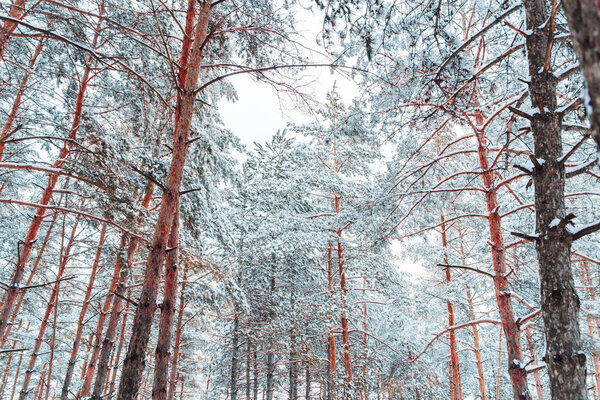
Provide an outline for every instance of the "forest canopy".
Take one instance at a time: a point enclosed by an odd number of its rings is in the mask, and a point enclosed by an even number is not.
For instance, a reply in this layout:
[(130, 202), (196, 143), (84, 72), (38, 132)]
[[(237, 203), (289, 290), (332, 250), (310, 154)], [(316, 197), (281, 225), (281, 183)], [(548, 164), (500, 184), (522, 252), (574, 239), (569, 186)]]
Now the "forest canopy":
[[(337, 0), (333, 1), (201, 0), (4, 0), (0, 7), (0, 399), (20, 400), (79, 399), (334, 400), (461, 399), (570, 400), (600, 399), (600, 256), (597, 245), (600, 226), (598, 154), (600, 131), (600, 7), (596, 0)], [(237, 100), (241, 77), (265, 89), (282, 103), (274, 108), (259, 91), (249, 93), (261, 116), (223, 106)], [(282, 125), (254, 139), (253, 127)]]

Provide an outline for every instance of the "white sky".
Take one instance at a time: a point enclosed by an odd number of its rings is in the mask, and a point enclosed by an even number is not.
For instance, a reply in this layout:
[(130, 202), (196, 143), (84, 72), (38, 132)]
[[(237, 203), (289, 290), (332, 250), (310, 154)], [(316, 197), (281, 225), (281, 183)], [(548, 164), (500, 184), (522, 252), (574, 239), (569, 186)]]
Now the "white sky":
[[(287, 122), (303, 123), (310, 122), (312, 118), (309, 113), (300, 111), (299, 105), (287, 95), (283, 94), (279, 96), (271, 86), (263, 82), (259, 82), (247, 73), (230, 77), (229, 82), (233, 85), (238, 95), (238, 101), (234, 102), (223, 100), (218, 104), (225, 126), (240, 138), (251, 150), (254, 142), (267, 142), (277, 130), (285, 128)], [(298, 72), (296, 79), (302, 85), (297, 87), (302, 93), (312, 96), (321, 102), (325, 101), (327, 92), (331, 90), (335, 81), (338, 92), (346, 105), (350, 104), (353, 98), (359, 94), (359, 89), (356, 84), (337, 72), (332, 73), (331, 69), (326, 67), (312, 67)], [(324, 54), (324, 50), (316, 44), (322, 26), (323, 16), (319, 13), (315, 14), (301, 6), (297, 6), (295, 14), (297, 31), (304, 36), (299, 42), (307, 48), (305, 56), (310, 55), (313, 63), (331, 63)]]

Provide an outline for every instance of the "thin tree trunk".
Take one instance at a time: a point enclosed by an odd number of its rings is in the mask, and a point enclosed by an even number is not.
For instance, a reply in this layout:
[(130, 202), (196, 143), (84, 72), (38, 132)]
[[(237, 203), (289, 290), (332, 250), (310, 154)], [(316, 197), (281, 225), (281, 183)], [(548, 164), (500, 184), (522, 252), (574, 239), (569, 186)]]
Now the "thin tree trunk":
[(501, 327), (499, 331), (498, 346), (497, 370), (496, 373), (496, 395), (495, 400), (500, 400), (501, 379), (502, 363), (502, 342), (503, 328)]
[(94, 261), (92, 267), (81, 310), (79, 315), (76, 333), (64, 381), (61, 394), (61, 400), (66, 400), (69, 392), (70, 384), (76, 363), (78, 350), (80, 345), (84, 326), (85, 317), (87, 313), (94, 284), (104, 244), (106, 232), (106, 224), (104, 224), (101, 229)]
[(252, 366), (251, 359), (251, 351), (252, 353), (251, 341), (249, 337), (247, 340), (246, 368), (246, 400), (250, 400), (251, 398), (251, 364)]
[(35, 64), (43, 46), (43, 40), (40, 39), (30, 60), (29, 67), (26, 71), (24, 76), (21, 81), (11, 109), (0, 133), (0, 161), (2, 161), (5, 147), (5, 141), (11, 133), (18, 111), (20, 107), (25, 90), (27, 86), (27, 83), (32, 73)]
[[(487, 388), (486, 384), (484, 371), (482, 359), (480, 341), (478, 329), (477, 324), (472, 325), (474, 351), (476, 363), (478, 374), (477, 379), (478, 379), (480, 398), (482, 400), (488, 400)], [(470, 287), (467, 284), (466, 290), (469, 313), (471, 320), (476, 320), (476, 316), (474, 310), (473, 301)]]
[(234, 322), (233, 333), (232, 352), (231, 361), (230, 384), (230, 400), (237, 400), (238, 384), (238, 373), (239, 333), (240, 329), (239, 312), (237, 305), (234, 308)]
[(258, 357), (257, 353), (258, 353), (256, 342), (253, 347), (253, 356), (252, 354), (253, 362), (253, 400), (258, 400)]
[[(462, 400), (462, 389), (460, 371), (457, 340), (456, 336), (456, 332), (453, 328), (449, 333), (449, 345), (450, 349), (449, 370), (449, 385), (450, 389), (449, 398), (451, 400)], [(444, 216), (440, 214), (441, 224), (441, 229), (442, 245), (444, 249), (444, 262), (447, 266), (449, 263), (447, 252), (447, 233)], [(447, 300), (448, 322), (448, 326), (450, 327), (455, 325), (454, 305), (450, 299)], [(451, 280), (450, 268), (446, 267), (445, 270), (445, 280), (448, 291)]]
[(159, 271), (166, 257), (168, 235), (179, 201), (179, 194), (189, 145), (188, 141), (195, 103), (197, 85), (212, 7), (208, 2), (200, 3), (198, 16), (195, 15), (196, 0), (189, 0), (186, 20), (185, 37), (183, 41), (180, 65), (180, 81), (184, 84), (178, 96), (175, 114), (175, 125), (172, 158), (164, 188), (161, 205), (150, 247), (141, 295), (134, 318), (131, 338), (123, 365), (121, 378), (117, 396), (117, 400), (132, 400), (138, 391), (140, 379), (145, 367), (145, 357), (155, 311)]
[[(529, 351), (531, 359), (535, 365), (538, 361), (535, 353), (535, 349), (532, 340), (531, 335), (531, 331), (529, 327), (525, 328), (525, 333)], [(536, 389), (538, 400), (544, 400), (543, 391), (543, 387), (540, 376), (538, 370), (534, 370), (533, 374), (534, 376), (534, 380), (536, 385)]]
[(152, 400), (164, 400), (167, 398), (168, 376), (171, 353), (171, 342), (173, 322), (177, 297), (178, 276), (179, 230), (179, 212), (177, 208), (174, 216), (168, 245), (169, 251), (166, 258), (165, 271), (165, 280), (164, 297), (161, 309), (159, 326), (158, 341), (155, 353), (156, 363), (154, 373), (154, 378), (152, 390)]
[[(20, 352), (19, 359), (16, 370), (11, 393), (10, 400), (13, 400), (14, 398), (15, 393), (18, 381), (18, 379), (20, 376), (20, 369), (22, 364), (24, 352)], [(26, 332), (28, 332), (30, 327), (30, 322), (28, 322), (26, 330)]]
[(43, 339), (53, 308), (58, 306), (59, 286), (68, 262), (75, 239), (76, 232), (80, 221), (80, 216), (78, 215), (75, 220), (66, 248), (64, 248), (64, 252), (61, 256), (59, 267), (56, 277), (56, 281), (54, 284), (50, 298), (48, 302), (44, 316), (41, 322), (40, 327), (28, 365), (28, 367), (25, 373), (19, 400), (24, 400), (27, 398), (29, 385), (32, 375), (35, 370), (35, 366), (39, 352)]
[(573, 235), (568, 231), (564, 198), (565, 166), (562, 160), (562, 143), (561, 132), (563, 114), (557, 110), (556, 91), (558, 80), (549, 69), (552, 44), (548, 38), (553, 36), (555, 1), (550, 14), (545, 1), (524, 0), (527, 29), (532, 29), (532, 34), (526, 36), (526, 42), (530, 79), (529, 89), (532, 106), (539, 111), (530, 118), (534, 144), (534, 157), (538, 162), (532, 173), (535, 191), (536, 229), (537, 236), (536, 247), (540, 272), (541, 296), (541, 307), (546, 339), (546, 353), (544, 359), (547, 365), (552, 397), (558, 399), (587, 400), (586, 375), (586, 358), (581, 345), (579, 322), (579, 299), (575, 290), (570, 260)]
[[(10, 286), (7, 289), (4, 302), (0, 311), (0, 338), (4, 336), (8, 321), (13, 309), (19, 290), (19, 286), (23, 278), (24, 270), (27, 264), (38, 233), (44, 218), (46, 210), (44, 207), (39, 207), (31, 222), (19, 253), (14, 272), (13, 272)], [(91, 66), (93, 58), (91, 55), (87, 58), (86, 66), (79, 84), (79, 88), (76, 100), (74, 114), (71, 127), (69, 131), (68, 138), (72, 140), (76, 139), (80, 125), (85, 95), (90, 78)], [(48, 205), (53, 196), (54, 190), (59, 179), (59, 175), (55, 173), (49, 173), (48, 182), (40, 200), (39, 204), (44, 205)], [(72, 144), (69, 140), (65, 142), (52, 166), (53, 169), (62, 169), (69, 157)], [(95, 48), (98, 40), (102, 18), (100, 18), (96, 28), (96, 32), (92, 41), (91, 48)], [(2, 34), (0, 34), (0, 59), (3, 53)], [(104, 6), (99, 14), (103, 14)]]
[[(45, 400), (48, 400), (49, 397), (51, 380), (54, 361), (54, 357), (56, 340), (56, 330), (58, 314), (58, 293), (57, 296), (57, 303), (54, 308), (54, 312), (52, 330), (52, 334), (50, 344), (50, 355), (48, 363), (48, 369), (45, 394)], [(40, 400), (42, 397), (40, 394)]]
[[(8, 380), (11, 365), (14, 352), (10, 352), (12, 353), (9, 353), (8, 358), (5, 365), (2, 379), (2, 383), (0, 387), (0, 399), (4, 399), (5, 390)], [(11, 349), (12, 350), (16, 349), (16, 344), (17, 346), (18, 340), (14, 338), (13, 343)], [(20, 320), (18, 325), (17, 330), (19, 330), (22, 324), (22, 320)]]
[(328, 287), (330, 306), (328, 310), (328, 344), (327, 348), (328, 352), (327, 386), (328, 400), (332, 400), (335, 399), (336, 385), (336, 368), (337, 370), (336, 360), (335, 337), (332, 325), (332, 307), (334, 299), (333, 278), (333, 248), (331, 243), (329, 243), (327, 251), (328, 257), (327, 263), (328, 281)]
[(290, 329), (290, 342), (289, 365), (289, 400), (297, 400), (298, 394), (298, 369), (297, 365), (296, 342), (295, 317), (294, 318), (295, 306), (295, 299), (294, 292), (295, 290), (292, 286), (290, 293), (290, 313), (292, 319)]
[(183, 319), (185, 307), (185, 296), (184, 298), (187, 276), (187, 265), (184, 269), (180, 295), (176, 329), (175, 338), (173, 349), (173, 354), (171, 362), (171, 368), (168, 398), (170, 400), (175, 398), (177, 379), (177, 374), (182, 334), (183, 326)]
[(591, 123), (594, 140), (600, 147), (600, 6), (598, 0), (564, 0), (560, 2), (564, 8), (574, 45), (587, 86), (587, 90), (592, 111), (589, 116)]
[[(59, 213), (54, 213), (51, 221), (33, 266), (26, 282), (26, 286), (30, 285), (42, 259), (44, 253), (48, 243), (57, 219)], [(6, 329), (4, 337), (0, 341), (0, 349), (4, 346), (5, 342), (8, 338), (14, 324), (14, 322), (19, 314), (19, 311), (25, 297), (26, 291), (21, 291), (18, 296), (9, 324)], [(59, 205), (62, 201), (62, 195), (58, 203)]]
[(113, 274), (110, 285), (99, 315), (95, 331), (91, 339), (91, 353), (90, 358), (85, 369), (82, 387), (77, 397), (89, 396), (92, 382), (100, 354), (101, 350), (101, 344), (103, 336), (104, 324), (108, 315), (115, 292), (121, 277), (121, 271), (124, 261), (122, 256), (127, 244), (127, 235), (123, 233), (115, 261)]
[(311, 398), (311, 377), (310, 366), (307, 362), (305, 370), (305, 398), (306, 400), (310, 400)]

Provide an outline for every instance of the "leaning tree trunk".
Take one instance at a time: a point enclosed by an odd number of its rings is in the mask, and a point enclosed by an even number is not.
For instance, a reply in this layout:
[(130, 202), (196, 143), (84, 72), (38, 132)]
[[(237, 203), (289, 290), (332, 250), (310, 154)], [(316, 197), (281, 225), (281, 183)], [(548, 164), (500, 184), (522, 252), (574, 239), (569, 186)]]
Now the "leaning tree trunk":
[(185, 34), (182, 46), (179, 77), (183, 86), (178, 96), (175, 112), (175, 126), (173, 143), (172, 159), (164, 187), (161, 205), (154, 231), (149, 252), (141, 295), (134, 318), (131, 338), (122, 369), (122, 373), (117, 396), (117, 400), (132, 400), (138, 392), (140, 382), (145, 366), (145, 357), (155, 313), (159, 271), (165, 260), (167, 250), (167, 241), (176, 211), (189, 144), (188, 142), (195, 103), (197, 86), (212, 8), (209, 2), (200, 3), (198, 16), (195, 11), (196, 0), (188, 0)]
[(549, 68), (551, 57), (552, 40), (554, 25), (555, 3), (551, 14), (545, 1), (533, 0), (524, 0), (527, 27), (531, 32), (526, 38), (526, 42), (530, 79), (529, 89), (532, 106), (537, 112), (529, 117), (534, 141), (534, 168), (532, 172), (535, 191), (536, 231), (536, 246), (540, 273), (541, 295), (541, 307), (546, 339), (546, 353), (544, 359), (548, 367), (551, 394), (554, 399), (587, 400), (586, 375), (586, 358), (581, 346), (579, 322), (579, 299), (575, 291), (570, 259), (573, 236), (567, 229), (569, 219), (566, 215), (564, 198), (565, 176), (565, 166), (562, 158), (562, 142), (561, 133), (563, 113), (557, 110), (557, 100), (556, 91), (558, 80)]
[(598, 0), (563, 0), (561, 2), (566, 12), (567, 21), (572, 34), (573, 41), (579, 60), (587, 86), (591, 111), (590, 120), (594, 139), (599, 147), (600, 145), (600, 6)]

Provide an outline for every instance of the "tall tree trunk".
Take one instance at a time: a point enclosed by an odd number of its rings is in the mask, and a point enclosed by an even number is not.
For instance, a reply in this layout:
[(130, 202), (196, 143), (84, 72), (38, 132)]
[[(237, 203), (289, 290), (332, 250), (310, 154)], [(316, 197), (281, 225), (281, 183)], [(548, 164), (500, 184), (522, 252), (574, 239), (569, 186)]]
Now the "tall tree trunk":
[[(450, 387), (449, 400), (462, 400), (462, 390), (457, 340), (456, 335), (456, 331), (453, 329), (449, 331), (449, 345), (450, 349), (449, 370), (449, 385)], [(449, 262), (447, 252), (447, 233), (445, 221), (443, 215), (440, 215), (441, 223), (441, 229), (442, 245), (444, 249), (444, 262), (447, 266)], [(451, 327), (455, 325), (454, 305), (450, 299), (447, 300), (448, 322), (448, 326)], [(450, 267), (445, 267), (445, 279), (446, 285), (450, 295), (450, 290), (449, 286), (451, 281)]]
[(187, 265), (184, 269), (180, 295), (176, 329), (175, 338), (173, 349), (173, 355), (171, 361), (171, 368), (168, 398), (170, 400), (175, 398), (177, 379), (177, 374), (182, 335), (183, 325), (183, 319), (185, 307), (185, 292), (187, 277)]
[(252, 360), (253, 370), (253, 395), (252, 399), (254, 400), (258, 400), (258, 354), (257, 356), (258, 351), (257, 348), (256, 343), (254, 343), (253, 348)]
[(298, 394), (298, 369), (297, 362), (296, 339), (295, 316), (294, 317), (295, 309), (295, 297), (294, 293), (295, 289), (292, 285), (290, 293), (290, 312), (292, 320), (291, 319), (290, 334), (290, 342), (289, 365), (289, 400), (297, 400)]
[(155, 353), (156, 355), (156, 361), (152, 391), (152, 400), (165, 400), (167, 395), (168, 377), (171, 353), (171, 342), (173, 322), (177, 297), (177, 286), (179, 242), (179, 212), (177, 208), (173, 221), (168, 245), (169, 251), (166, 258), (164, 298), (161, 308), (158, 337), (158, 341)]
[(212, 10), (210, 3), (204, 2), (199, 5), (199, 12), (197, 17), (195, 11), (196, 0), (189, 0), (188, 5), (185, 31), (186, 35), (183, 41), (180, 65), (180, 81), (183, 85), (177, 99), (172, 157), (163, 192), (161, 205), (150, 247), (141, 295), (134, 318), (131, 338), (123, 365), (121, 378), (117, 396), (117, 400), (132, 400), (138, 391), (140, 379), (145, 367), (145, 356), (155, 313), (159, 271), (165, 260), (169, 233), (179, 202), (179, 194), (189, 145), (188, 141), (195, 103), (197, 86), (209, 21)]
[[(17, 366), (13, 383), (11, 393), (10, 400), (13, 400), (14, 398), (15, 393), (18, 381), (18, 379), (20, 376), (20, 371), (23, 359), (24, 351), (20, 352), (19, 359)], [(28, 322), (26, 330), (26, 332), (28, 332), (30, 327), (30, 322)]]
[(546, 339), (546, 353), (544, 359), (547, 364), (551, 392), (553, 399), (587, 400), (586, 375), (586, 357), (582, 350), (579, 323), (579, 299), (575, 290), (570, 260), (573, 236), (568, 232), (564, 199), (565, 167), (562, 159), (562, 144), (561, 131), (563, 114), (557, 110), (556, 91), (558, 80), (549, 69), (552, 44), (548, 39), (553, 37), (555, 1), (552, 14), (548, 12), (546, 1), (524, 0), (527, 28), (533, 32), (526, 36), (526, 43), (530, 78), (529, 91), (533, 109), (540, 110), (531, 117), (531, 127), (533, 134), (536, 164), (532, 172), (535, 191), (536, 231), (537, 235), (536, 246), (540, 273), (541, 295), (541, 307)]
[(120, 335), (119, 342), (118, 346), (111, 378), (110, 381), (110, 387), (107, 388), (109, 393), (113, 393), (114, 391), (118, 369), (117, 367), (119, 363), (121, 358), (121, 354), (124, 344), (126, 333), (128, 314), (129, 302), (127, 302), (123, 315)]
[[(268, 349), (267, 348), (266, 371), (266, 400), (273, 400), (273, 389), (274, 391), (273, 380), (275, 367), (274, 362), (274, 356), (273, 352), (272, 343), (267, 343)], [(269, 318), (272, 322), (275, 316), (275, 299), (274, 299), (276, 279), (275, 280), (276, 269), (275, 258), (273, 254), (272, 256), (271, 273), (269, 285), (269, 296), (270, 302), (269, 313)]]
[(600, 145), (600, 6), (598, 0), (564, 0), (560, 2), (564, 7), (569, 27), (585, 80), (587, 84), (587, 91), (589, 95), (590, 106), (592, 111), (589, 117), (591, 122), (593, 137), (599, 147)]
[[(10, 371), (10, 367), (12, 362), (12, 360), (14, 353), (12, 352), (8, 354), (8, 358), (5, 365), (3, 374), (2, 379), (2, 383), (0, 386), (0, 399), (4, 399), (5, 389), (7, 384)], [(18, 340), (14, 338), (11, 350), (15, 350)], [(17, 330), (19, 330), (22, 324), (22, 318), (18, 325)]]
[[(478, 329), (477, 324), (472, 324), (473, 340), (473, 345), (476, 363), (478, 374), (477, 379), (478, 379), (480, 398), (482, 400), (488, 400), (487, 388), (486, 384), (484, 371), (482, 359), (480, 341)], [(466, 289), (467, 299), (469, 314), (471, 320), (476, 320), (476, 316), (474, 310), (473, 301), (470, 287), (467, 284)]]
[[(0, 61), (4, 59), (4, 55), (9, 43), (11, 36), (19, 23), (10, 21), (5, 21), (3, 25), (0, 28)], [(8, 16), (14, 19), (19, 20), (23, 17), (27, 0), (14, 0), (9, 9)]]
[(75, 242), (75, 238), (80, 219), (79, 214), (75, 220), (68, 242), (62, 253), (54, 285), (49, 299), (47, 305), (45, 313), (42, 319), (38, 335), (35, 341), (34, 346), (23, 381), (22, 388), (20, 393), (19, 400), (25, 400), (29, 392), (29, 386), (33, 372), (34, 372), (36, 363), (50, 317), (54, 307), (58, 307), (59, 286), (71, 254), (72, 247)]
[(234, 305), (234, 318), (233, 335), (231, 363), (230, 378), (230, 400), (237, 400), (238, 386), (238, 370), (239, 348), (240, 324), (239, 317), (240, 319), (238, 305)]
[(305, 398), (306, 400), (310, 400), (311, 398), (311, 377), (310, 364), (307, 362), (305, 370)]
[(333, 248), (331, 243), (329, 243), (327, 251), (328, 257), (328, 263), (327, 267), (328, 277), (328, 289), (330, 305), (328, 309), (328, 338), (327, 353), (328, 357), (327, 380), (327, 388), (328, 400), (331, 400), (335, 399), (336, 387), (336, 371), (337, 367), (336, 362), (336, 351), (334, 330), (332, 324), (333, 317), (332, 314), (332, 310), (334, 298), (333, 277)]
[(489, 154), (487, 140), (483, 126), (484, 115), (479, 111), (476, 115), (476, 124), (471, 124), (477, 139), (479, 163), (482, 171), (481, 175), (486, 194), (486, 203), (488, 214), (488, 224), (490, 237), (492, 261), (494, 273), (493, 279), (497, 304), (503, 330), (507, 345), (508, 369), (512, 385), (515, 400), (526, 400), (531, 399), (527, 382), (527, 374), (523, 360), (520, 330), (515, 317), (509, 287), (504, 241), (501, 222), (501, 217), (499, 213), (498, 190), (496, 183), (496, 174), (489, 166)]
[[(341, 316), (342, 340), (344, 360), (344, 367), (346, 375), (346, 382), (352, 382), (352, 371), (351, 360), (350, 341), (349, 330), (347, 297), (348, 291), (347, 287), (345, 270), (344, 266), (345, 262), (343, 254), (343, 248), (341, 238), (342, 234), (342, 230), (338, 228), (337, 235), (337, 251), (338, 271), (340, 278)], [(341, 197), (336, 193), (334, 196), (335, 211), (337, 215), (341, 210), (340, 205)]]
[(80, 345), (84, 326), (85, 317), (87, 313), (96, 276), (104, 244), (106, 232), (106, 224), (104, 224), (101, 229), (100, 236), (98, 243), (94, 261), (92, 267), (82, 306), (80, 312), (74, 341), (62, 389), (60, 400), (66, 400), (69, 392), (70, 384), (76, 363), (78, 350)]
[(91, 386), (98, 361), (100, 356), (104, 325), (110, 309), (111, 303), (114, 297), (114, 293), (118, 285), (121, 275), (121, 270), (124, 264), (123, 255), (127, 242), (127, 235), (123, 234), (119, 245), (119, 249), (116, 256), (113, 274), (109, 288), (100, 312), (95, 330), (91, 338), (91, 352), (89, 360), (84, 369), (82, 387), (77, 396), (80, 397), (89, 396)]
[[(535, 350), (531, 336), (531, 331), (529, 327), (525, 328), (525, 333), (529, 351), (531, 359), (535, 365), (538, 361), (535, 352)], [(543, 387), (539, 373), (537, 369), (533, 371), (534, 380), (536, 385), (536, 389), (538, 400), (544, 400), (543, 391)]]
[(252, 365), (251, 356), (252, 350), (251, 341), (249, 337), (247, 339), (247, 346), (246, 361), (245, 365), (246, 369), (245, 373), (246, 377), (246, 400), (251, 400), (251, 369)]
[[(36, 257), (34, 264), (26, 281), (26, 286), (30, 285), (40, 264), (54, 227), (59, 213), (54, 213), (39, 251)], [(0, 348), (3, 348), (5, 342), (8, 338), (13, 326), (25, 297), (27, 291), (20, 291), (12, 313), (10, 321), (6, 329), (4, 337), (0, 339)], [(62, 200), (62, 195), (58, 203), (61, 204)]]
[[(38, 233), (44, 218), (46, 210), (44, 207), (39, 207), (36, 212), (29, 226), (23, 245), (18, 254), (18, 259), (11, 279), (11, 283), (7, 290), (0, 313), (0, 338), (4, 336), (8, 321), (13, 309), (19, 290), (19, 286), (23, 278), (24, 270), (27, 264)], [(90, 80), (91, 64), (94, 58), (90, 55), (87, 59), (86, 66), (80, 81), (78, 93), (76, 99), (74, 114), (71, 127), (69, 131), (68, 138), (72, 140), (76, 139), (80, 125), (85, 95)], [(48, 205), (53, 196), (54, 190), (59, 179), (59, 175), (55, 173), (49, 173), (48, 182), (40, 200), (39, 204), (44, 205)], [(66, 141), (59, 152), (57, 158), (51, 168), (58, 170), (62, 169), (69, 157), (72, 144), (70, 141)], [(90, 48), (96, 48), (102, 20), (101, 16), (96, 27), (96, 31)], [(2, 34), (0, 34), (0, 59), (3, 53)], [(104, 6), (99, 14), (103, 14)]]
[[(594, 283), (590, 275), (588, 263), (584, 260), (581, 264), (582, 284), (588, 288), (588, 293), (590, 298), (593, 302), (597, 301), (594, 288)], [(600, 398), (600, 358), (598, 349), (594, 349), (592, 352), (592, 359), (594, 367), (594, 379), (596, 396)], [(598, 333), (598, 326), (600, 326), (600, 321), (592, 315), (588, 315), (587, 318), (589, 335), (593, 338), (597, 337)]]

